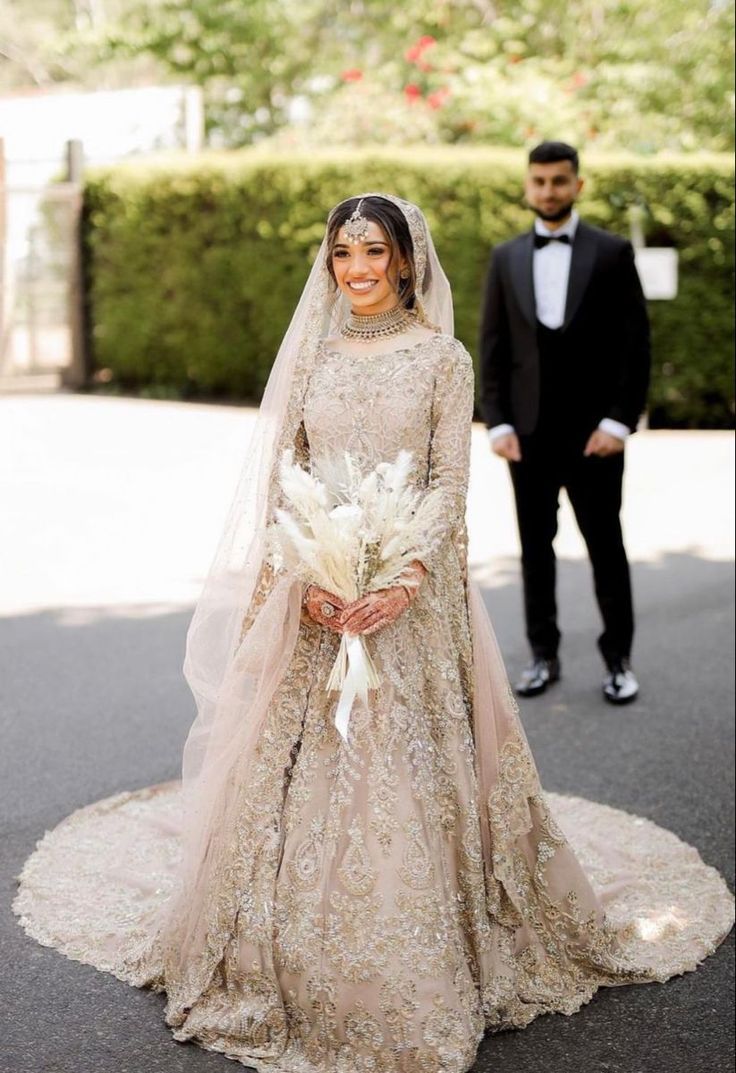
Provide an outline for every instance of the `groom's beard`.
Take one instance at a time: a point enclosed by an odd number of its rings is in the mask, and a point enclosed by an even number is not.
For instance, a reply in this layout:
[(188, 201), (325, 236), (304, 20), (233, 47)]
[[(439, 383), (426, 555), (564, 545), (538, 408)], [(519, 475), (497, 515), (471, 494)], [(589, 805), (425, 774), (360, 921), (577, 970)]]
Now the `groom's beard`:
[(553, 223), (559, 222), (569, 216), (573, 208), (575, 202), (571, 201), (565, 205), (561, 207), (552, 213), (547, 213), (540, 209), (533, 207), (535, 213), (542, 221)]

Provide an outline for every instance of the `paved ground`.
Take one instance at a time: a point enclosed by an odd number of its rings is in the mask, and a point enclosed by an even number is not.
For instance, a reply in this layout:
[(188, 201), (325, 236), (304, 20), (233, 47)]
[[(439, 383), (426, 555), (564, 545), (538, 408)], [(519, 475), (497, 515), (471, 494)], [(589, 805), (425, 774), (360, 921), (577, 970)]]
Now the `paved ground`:
[[(9, 910), (16, 875), (37, 837), (75, 808), (110, 793), (174, 777), (193, 706), (179, 672), (188, 618), (232, 487), (249, 412), (235, 409), (58, 396), (0, 398), (0, 1016), (0, 1073), (201, 1073), (224, 1069), (224, 1059), (172, 1042), (161, 1020), (162, 1001), (25, 940)], [(593, 641), (597, 627), (587, 565), (566, 508), (559, 538), (565, 679), (548, 697), (524, 704), (523, 717), (546, 787), (578, 793), (648, 816), (698, 846), (704, 858), (732, 879), (733, 737), (732, 728), (733, 440), (729, 434), (645, 433), (631, 442), (626, 521), (640, 617), (636, 664), (645, 687), (640, 704), (618, 712), (598, 700), (599, 669)], [(661, 986), (606, 990), (575, 1018), (543, 1017), (525, 1031), (486, 1040), (474, 1073), (724, 1073), (732, 1068), (732, 943), (694, 973)], [(474, 447), (470, 513), (472, 558), (511, 670), (523, 660), (515, 533), (505, 469), (490, 458), (480, 429)]]

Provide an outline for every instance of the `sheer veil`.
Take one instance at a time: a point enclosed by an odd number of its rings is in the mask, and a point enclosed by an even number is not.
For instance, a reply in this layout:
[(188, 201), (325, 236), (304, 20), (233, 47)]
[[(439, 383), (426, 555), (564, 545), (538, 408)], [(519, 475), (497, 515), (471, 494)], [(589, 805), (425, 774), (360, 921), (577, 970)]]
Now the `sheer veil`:
[[(223, 878), (237, 857), (241, 829), (262, 831), (260, 845), (248, 847), (250, 857), (279, 859), (281, 834), (266, 816), (243, 815), (243, 808), (259, 809), (245, 792), (269, 705), (294, 653), (300, 624), (302, 585), (287, 573), (274, 572), (268, 561), (266, 530), (275, 501), (274, 465), (283, 449), (297, 443), (306, 387), (321, 339), (338, 331), (349, 313), (348, 303), (338, 296), (327, 268), (327, 245), (324, 239), (271, 372), (230, 514), (187, 637), (185, 673), (199, 709), (184, 749), (182, 859), (176, 889), (155, 928), (152, 951), (138, 965), (147, 981), (164, 986), (168, 994), (167, 1021), (177, 1025), (209, 984), (214, 943), (224, 946), (238, 916), (236, 886)], [(468, 619), (472, 641), (472, 720), (482, 844), (489, 899), (497, 904), (498, 921), (515, 929), (518, 946), (542, 947), (524, 919), (525, 890), (520, 876), (537, 861), (539, 843), (549, 836), (551, 821), (480, 592), (472, 582), (467, 587)], [(390, 195), (378, 194), (398, 205), (407, 219), (414, 247), (419, 318), (448, 335), (453, 333), (452, 293), (434, 248), (424, 216), (416, 206)], [(573, 853), (560, 838), (546, 870), (551, 890), (576, 890), (579, 907), (587, 919), (603, 920), (602, 910)], [(262, 957), (271, 959), (272, 943), (264, 937)], [(272, 976), (273, 964), (262, 966)]]
[[(322, 352), (319, 340), (337, 333), (350, 311), (330, 277), (324, 239), (273, 366), (229, 516), (188, 633), (185, 670), (198, 710), (183, 753), (183, 796), (170, 784), (112, 798), (74, 813), (27, 862), (15, 910), (33, 937), (133, 983), (167, 991), (166, 1019), (178, 1039), (196, 1038), (196, 1006), (206, 1029), (208, 1012), (239, 1041), (247, 1029), (275, 1057), (288, 1021), (275, 938), (276, 885), (285, 853), (281, 802), (288, 789), (286, 771), (295, 756), (309, 663), (299, 667), (293, 697), (271, 704), (297, 649), (303, 585), (269, 559), (267, 530), (279, 490), (273, 474), (283, 448), (304, 446), (302, 419), (306, 386)], [(481, 594), (473, 583), (462, 584), (463, 539), (456, 524), (443, 551), (447, 569), (428, 578), (432, 614), (441, 613), (444, 578), (453, 585), (458, 677), (463, 697), (448, 715), (472, 722), (474, 772), (468, 768), (467, 734), (462, 733), (462, 774), (468, 794), (447, 828), (451, 859), (468, 857), (468, 874), (480, 879), (458, 889), (457, 905), (475, 921), (460, 944), (488, 1028), (522, 1027), (543, 1011), (575, 1012), (601, 985), (660, 979), (694, 968), (731, 928), (732, 900), (720, 877), (674, 836), (610, 809), (568, 798), (599, 878), (594, 890), (542, 790)], [(419, 208), (389, 195), (379, 194), (402, 209), (414, 244), (419, 319), (448, 335), (453, 333), (451, 292)], [(438, 348), (443, 359), (468, 361), (458, 345), (444, 338)], [(458, 768), (444, 763), (426, 771), (447, 782)], [(424, 887), (411, 887), (414, 912), (425, 913)], [(86, 823), (109, 815), (123, 824), (88, 828)], [(361, 992), (345, 976), (347, 993), (358, 999)], [(415, 698), (418, 717), (424, 715), (422, 693)], [(363, 910), (350, 908), (350, 920), (361, 918)], [(259, 750), (277, 759), (259, 762)], [(429, 752), (435, 741), (419, 742)]]
[[(270, 702), (293, 653), (300, 621), (302, 587), (289, 576), (269, 575), (266, 531), (275, 497), (274, 465), (284, 447), (293, 446), (301, 418), (301, 403), (320, 340), (339, 331), (349, 313), (349, 302), (337, 292), (328, 270), (325, 236), (273, 365), (245, 457), (245, 461), (223, 533), (188, 632), (184, 672), (197, 704), (197, 715), (186, 742), (183, 763), (183, 860), (178, 891), (162, 931), (172, 976), (180, 978), (186, 962), (188, 976), (208, 929), (207, 895), (212, 871), (222, 865), (237, 821), (237, 788), (248, 776), (248, 765)], [(359, 194), (384, 198), (399, 206), (407, 221), (413, 243), (417, 282), (417, 309), (420, 319), (449, 335), (453, 332), (452, 292), (436, 253), (423, 213), (414, 205), (390, 194)], [(243, 634), (244, 620), (251, 622)]]

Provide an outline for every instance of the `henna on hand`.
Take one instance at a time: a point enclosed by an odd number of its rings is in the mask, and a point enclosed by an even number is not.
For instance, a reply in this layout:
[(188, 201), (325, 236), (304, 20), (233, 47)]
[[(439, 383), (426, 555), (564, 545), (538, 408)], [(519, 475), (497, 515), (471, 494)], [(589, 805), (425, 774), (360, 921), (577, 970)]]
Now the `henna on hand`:
[(368, 635), (374, 633), (395, 621), (411, 604), (416, 597), (419, 586), (427, 572), (426, 568), (419, 560), (415, 560), (403, 572), (400, 580), (396, 585), (368, 594), (349, 605), (343, 612), (341, 619), (343, 630), (353, 635), (362, 634)]
[(341, 615), (345, 608), (345, 603), (340, 597), (313, 584), (307, 587), (303, 600), (303, 606), (310, 622), (338, 633), (344, 632), (341, 622)]

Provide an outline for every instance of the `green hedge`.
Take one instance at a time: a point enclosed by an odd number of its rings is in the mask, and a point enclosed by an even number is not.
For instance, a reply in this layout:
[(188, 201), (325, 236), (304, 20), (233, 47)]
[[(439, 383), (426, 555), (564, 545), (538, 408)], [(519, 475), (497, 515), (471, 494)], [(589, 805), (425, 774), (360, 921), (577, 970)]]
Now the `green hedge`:
[[(491, 246), (530, 226), (530, 216), (519, 201), (524, 158), (508, 151), (459, 149), (370, 151), (277, 157), (258, 151), (165, 160), (92, 174), (87, 182), (85, 211), (89, 297), (94, 364), (116, 388), (192, 397), (258, 398), (322, 233), (327, 212), (338, 201), (362, 189), (389, 190), (419, 203), (425, 211), (455, 295), (457, 334), (475, 354), (481, 288)], [(731, 361), (734, 203), (732, 159), (715, 155), (659, 158), (587, 157), (584, 172), (587, 181), (580, 211), (591, 223), (628, 235), (628, 209), (634, 202), (645, 206), (647, 243), (674, 245), (680, 252), (680, 293), (674, 302), (651, 302), (654, 342), (654, 369), (649, 422), (654, 427), (729, 427), (733, 416)]]

